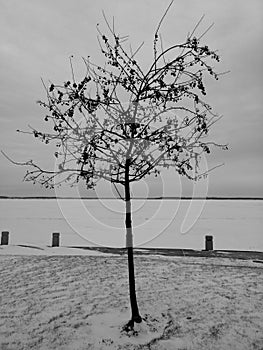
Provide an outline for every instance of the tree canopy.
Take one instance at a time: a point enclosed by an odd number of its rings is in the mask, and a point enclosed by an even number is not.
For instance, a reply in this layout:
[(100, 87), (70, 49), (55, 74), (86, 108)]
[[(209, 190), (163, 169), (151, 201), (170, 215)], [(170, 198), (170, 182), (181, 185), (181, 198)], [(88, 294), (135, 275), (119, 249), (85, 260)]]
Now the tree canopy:
[(135, 55), (143, 48), (143, 42), (134, 52), (128, 44), (128, 38), (117, 35), (115, 30), (104, 15), (108, 33), (103, 33), (97, 25), (99, 46), (105, 62), (102, 67), (91, 61), (90, 57), (82, 59), (87, 69), (85, 76), (79, 82), (75, 79), (72, 56), (70, 60), (72, 79), (60, 84), (45, 85), (47, 100), (38, 102), (46, 111), (44, 120), (52, 124), (52, 131), (48, 133), (36, 130), (26, 131), (45, 143), (55, 142), (57, 149), (54, 155), (57, 159), (57, 168), (50, 170), (44, 170), (32, 160), (22, 164), (32, 167), (25, 175), (25, 180), (36, 182), (51, 188), (65, 181), (73, 184), (84, 178), (87, 188), (93, 188), (101, 178), (114, 183), (125, 184), (125, 161), (129, 159), (130, 170), (129, 177), (130, 182), (138, 181), (147, 175), (154, 174), (158, 176), (162, 167), (166, 168), (173, 167), (179, 174), (195, 181), (206, 174), (198, 172), (198, 166), (201, 155), (210, 152), (210, 146), (228, 147), (206, 140), (209, 130), (219, 117), (205, 100), (206, 91), (204, 81), (206, 74), (217, 80), (219, 76), (213, 66), (213, 62), (219, 62), (219, 54), (200, 43), (204, 33), (198, 37), (195, 34), (198, 24), (184, 42), (164, 48), (161, 36), (159, 32), (163, 17), (154, 35), (153, 46), (153, 59), (144, 71)]

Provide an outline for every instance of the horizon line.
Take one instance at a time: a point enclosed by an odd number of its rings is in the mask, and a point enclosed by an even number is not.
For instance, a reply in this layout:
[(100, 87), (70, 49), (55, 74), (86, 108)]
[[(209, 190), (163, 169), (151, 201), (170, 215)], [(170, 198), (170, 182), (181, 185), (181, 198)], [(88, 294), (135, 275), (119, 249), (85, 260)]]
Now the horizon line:
[[(226, 196), (208, 196), (204, 197), (176, 196), (171, 196), (173, 197), (165, 196), (158, 196), (154, 197), (135, 197), (130, 199), (140, 200), (144, 199), (145, 200), (163, 200), (161, 199), (170, 200), (224, 200), (263, 200), (263, 197), (252, 197), (246, 196), (248, 197), (242, 196), (238, 197), (234, 196), (230, 197)], [(61, 197), (60, 195), (59, 197), (53, 196), (10, 196), (0, 195), (0, 199), (76, 199), (91, 200), (108, 199), (115, 200), (119, 200), (122, 198), (114, 197), (77, 197), (65, 196)]]

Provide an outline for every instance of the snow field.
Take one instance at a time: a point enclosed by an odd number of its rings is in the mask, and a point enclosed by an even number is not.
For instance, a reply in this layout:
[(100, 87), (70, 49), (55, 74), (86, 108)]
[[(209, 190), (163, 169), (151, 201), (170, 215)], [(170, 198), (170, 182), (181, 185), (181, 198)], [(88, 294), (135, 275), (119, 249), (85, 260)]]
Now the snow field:
[(145, 321), (136, 327), (134, 334), (122, 333), (121, 328), (130, 317), (127, 272), (126, 256), (32, 256), (6, 256), (0, 255), (1, 298), (0, 309), (0, 350), (26, 350), (30, 349), (51, 350), (124, 350), (183, 350), (262, 349), (263, 345), (263, 299), (262, 295), (263, 273), (262, 265), (243, 260), (179, 257), (169, 258), (149, 256), (135, 257), (138, 305)]
[[(192, 201), (180, 200), (133, 200), (132, 206), (133, 210), (133, 222), (134, 242), (136, 247), (156, 247), (200, 249), (204, 249), (204, 235), (210, 235), (214, 236), (214, 249), (233, 250), (244, 250), (263, 251), (263, 237), (262, 233), (263, 219), (263, 200), (218, 200), (202, 201), (196, 200)], [(10, 231), (10, 244), (20, 244), (42, 246), (50, 245), (52, 232), (60, 232), (61, 246), (94, 246), (99, 245), (113, 247), (123, 247), (125, 243), (125, 208), (122, 201), (114, 200), (74, 200), (62, 199), (58, 200), (52, 199), (1, 199), (0, 204), (0, 231)]]

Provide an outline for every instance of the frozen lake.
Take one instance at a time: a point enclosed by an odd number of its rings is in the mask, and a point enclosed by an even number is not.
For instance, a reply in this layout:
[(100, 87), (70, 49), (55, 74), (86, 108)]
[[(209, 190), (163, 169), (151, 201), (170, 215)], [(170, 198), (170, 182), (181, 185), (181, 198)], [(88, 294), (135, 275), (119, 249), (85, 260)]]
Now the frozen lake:
[[(214, 249), (256, 250), (263, 251), (263, 200), (258, 200), (133, 200), (133, 220), (135, 245), (142, 247), (156, 247), (204, 249), (204, 235), (214, 235)], [(98, 200), (62, 199), (0, 199), (0, 231), (10, 231), (10, 244), (51, 245), (51, 232), (61, 232), (61, 245), (83, 245), (90, 246), (99, 245), (117, 247), (125, 246), (124, 212), (125, 208), (124, 202), (118, 200), (102, 199)]]

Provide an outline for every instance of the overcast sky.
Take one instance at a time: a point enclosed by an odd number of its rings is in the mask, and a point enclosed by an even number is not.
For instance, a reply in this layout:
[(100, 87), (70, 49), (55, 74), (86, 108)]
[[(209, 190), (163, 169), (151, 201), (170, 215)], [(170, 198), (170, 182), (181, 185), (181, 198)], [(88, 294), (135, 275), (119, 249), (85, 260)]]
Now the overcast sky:
[[(80, 58), (89, 55), (95, 60), (100, 59), (96, 35), (96, 24), (100, 23), (104, 28), (102, 13), (103, 9), (109, 18), (115, 17), (115, 29), (120, 34), (129, 35), (133, 48), (145, 41), (141, 54), (145, 65), (152, 57), (152, 42), (154, 31), (159, 20), (170, 1), (162, 0), (75, 0), (0, 0), (0, 55), (1, 59), (0, 72), (1, 91), (0, 116), (0, 148), (16, 160), (38, 159), (45, 164), (51, 158), (51, 167), (53, 163), (53, 150), (29, 136), (16, 133), (16, 129), (26, 129), (28, 124), (37, 128), (46, 127), (43, 120), (44, 112), (35, 102), (40, 99), (44, 99), (44, 93), (40, 78), (57, 83), (67, 80), (70, 76), (68, 57), (73, 54), (77, 75), (86, 72)], [(205, 13), (205, 18), (199, 29), (199, 34), (214, 22), (214, 26), (203, 39), (203, 43), (214, 49), (218, 49), (221, 61), (217, 68), (218, 71), (231, 70), (229, 74), (222, 76), (220, 81), (207, 81), (207, 100), (223, 118), (215, 125), (212, 136), (215, 141), (229, 144), (229, 151), (216, 151), (206, 159), (210, 167), (223, 162), (225, 165), (213, 171), (205, 184), (208, 188), (208, 195), (225, 196), (263, 196), (263, 164), (262, 160), (263, 138), (263, 121), (262, 117), (263, 103), (262, 95), (263, 78), (262, 74), (263, 4), (262, 0), (243, 1), (239, 0), (175, 0), (161, 30), (164, 45), (182, 42), (201, 16)], [(26, 169), (12, 165), (0, 154), (1, 175), (0, 180), (0, 195), (50, 195), (53, 193), (43, 189), (39, 186), (21, 182)], [(184, 195), (193, 195), (193, 186), (184, 181), (182, 183), (172, 170), (156, 183), (151, 183), (150, 194), (178, 195), (180, 186)], [(109, 187), (102, 186), (98, 191), (99, 195), (109, 194)], [(144, 192), (137, 193), (146, 193), (149, 182), (142, 186)], [(165, 192), (159, 184), (165, 182)]]

